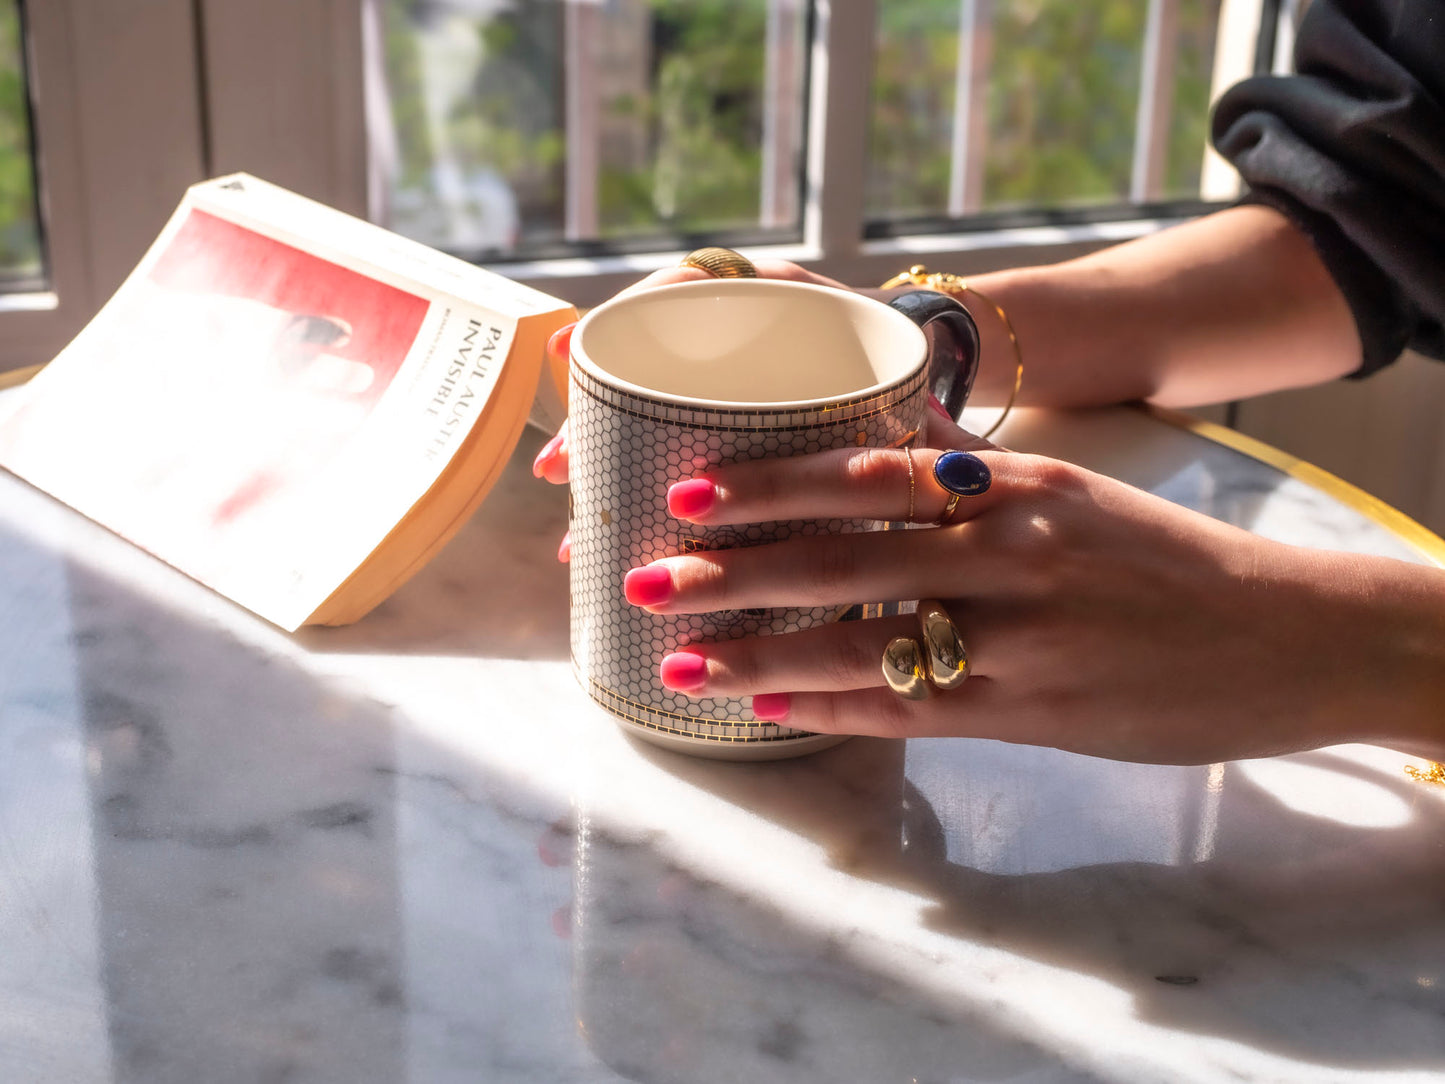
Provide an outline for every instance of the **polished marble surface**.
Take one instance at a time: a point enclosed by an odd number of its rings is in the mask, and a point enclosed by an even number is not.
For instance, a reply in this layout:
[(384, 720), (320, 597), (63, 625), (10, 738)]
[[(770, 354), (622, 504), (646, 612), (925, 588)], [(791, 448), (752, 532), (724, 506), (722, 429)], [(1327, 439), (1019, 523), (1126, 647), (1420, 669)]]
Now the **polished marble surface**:
[[(551, 558), (565, 518), (565, 495), (534, 482), (525, 468), (542, 435), (529, 433), (503, 482), (455, 543), (381, 609), (352, 628), (281, 634), (3, 474), (0, 478), (0, 1080), (6, 1084), (259, 1082), (928, 1081), (1434, 1081), (1445, 1078), (1445, 790), (1408, 780), (1400, 754), (1361, 746), (1199, 769), (1126, 765), (985, 741), (854, 741), (797, 762), (745, 765), (688, 760), (629, 741), (577, 689), (566, 660), (566, 574)], [(1222, 518), (1288, 541), (1420, 559), (1392, 534), (1307, 485), (1133, 411), (1115, 410), (1058, 418), (1023, 413), (1002, 436), (1009, 445), (1073, 457)]]

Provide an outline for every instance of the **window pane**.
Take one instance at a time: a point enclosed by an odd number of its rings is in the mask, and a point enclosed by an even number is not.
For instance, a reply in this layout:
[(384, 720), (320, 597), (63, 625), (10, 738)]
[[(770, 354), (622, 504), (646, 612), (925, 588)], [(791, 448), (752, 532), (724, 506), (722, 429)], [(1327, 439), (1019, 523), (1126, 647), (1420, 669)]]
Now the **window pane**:
[(597, 247), (638, 248), (699, 234), (782, 239), (799, 234), (807, 4), (799, 0), (385, 0), (380, 63), (384, 99), (372, 119), (372, 152), (385, 188), (384, 223), (417, 239), (474, 257), (527, 256)]
[(1129, 206), (1134, 203), (1198, 199), (1220, 0), (1155, 0), (1152, 21), (1150, 0), (890, 0), (879, 5), (866, 212), (872, 221)]
[(33, 288), (42, 275), (34, 164), (31, 152), (30, 122), (23, 55), (23, 39), (18, 0), (0, 0), (0, 290)]

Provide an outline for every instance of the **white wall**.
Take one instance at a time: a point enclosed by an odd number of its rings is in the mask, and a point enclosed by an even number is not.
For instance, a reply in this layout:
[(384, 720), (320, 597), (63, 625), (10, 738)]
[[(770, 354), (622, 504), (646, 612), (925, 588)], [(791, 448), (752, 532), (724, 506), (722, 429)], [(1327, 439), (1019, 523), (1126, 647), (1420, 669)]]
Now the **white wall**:
[(1445, 364), (1406, 354), (1398, 363), (1363, 381), (1342, 381), (1321, 387), (1266, 396), (1240, 404), (1237, 426), (1240, 430), (1317, 465), (1370, 492), (1440, 534), (1445, 535)]

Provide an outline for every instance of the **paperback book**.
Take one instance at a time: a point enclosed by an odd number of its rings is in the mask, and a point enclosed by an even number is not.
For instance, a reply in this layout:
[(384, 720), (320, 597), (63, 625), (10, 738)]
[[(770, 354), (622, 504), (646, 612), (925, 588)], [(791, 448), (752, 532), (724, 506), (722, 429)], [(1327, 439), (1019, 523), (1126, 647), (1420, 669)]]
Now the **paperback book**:
[(0, 465), (281, 628), (355, 622), (425, 564), (467, 519), (497, 479), (530, 416), (559, 422), (565, 397), (560, 374), (545, 362), (546, 342), (577, 313), (562, 301), (245, 174), (192, 186), (157, 240), (114, 296), (74, 340), (24, 387), (6, 396), (15, 403), (0, 422)]

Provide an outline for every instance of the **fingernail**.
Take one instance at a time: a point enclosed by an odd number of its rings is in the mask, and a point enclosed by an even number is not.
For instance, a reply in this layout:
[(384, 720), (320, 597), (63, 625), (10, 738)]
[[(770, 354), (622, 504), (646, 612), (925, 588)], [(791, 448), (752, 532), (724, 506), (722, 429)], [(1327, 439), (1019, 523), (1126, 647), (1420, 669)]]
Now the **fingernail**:
[(546, 348), (549, 355), (555, 358), (564, 359), (570, 356), (570, 340), (576, 325), (572, 323), (561, 328), (550, 337)]
[(770, 722), (780, 722), (786, 720), (790, 713), (790, 695), (785, 693), (777, 694), (760, 694), (752, 697), (751, 711), (755, 719)]
[(629, 570), (624, 579), (624, 594), (629, 603), (639, 606), (650, 606), (662, 604), (672, 597), (673, 587), (670, 572), (665, 566), (647, 566)]
[(562, 563), (569, 563), (571, 555), (571, 545), (570, 530), (564, 534), (557, 552), (557, 560)]
[(706, 684), (708, 675), (706, 659), (701, 655), (691, 652), (676, 652), (667, 655), (661, 660), (659, 671), (662, 684), (670, 690), (681, 692), (691, 692), (700, 689)]
[(560, 433), (553, 436), (542, 448), (534, 461), (532, 469), (535, 478), (542, 478), (546, 468), (559, 450), (563, 441), (563, 437)]
[(698, 478), (677, 483), (670, 487), (667, 493), (667, 503), (669, 511), (673, 516), (682, 519), (694, 519), (707, 513), (713, 506), (716, 500), (717, 490), (713, 482), (707, 479)]
[(945, 452), (936, 459), (933, 469), (934, 477), (944, 489), (960, 496), (972, 496), (982, 494), (991, 487), (991, 470), (980, 457), (968, 452), (952, 450)]
[(953, 419), (941, 401), (934, 395), (930, 394), (928, 400), (929, 405), (937, 414), (946, 419), (952, 421)]

